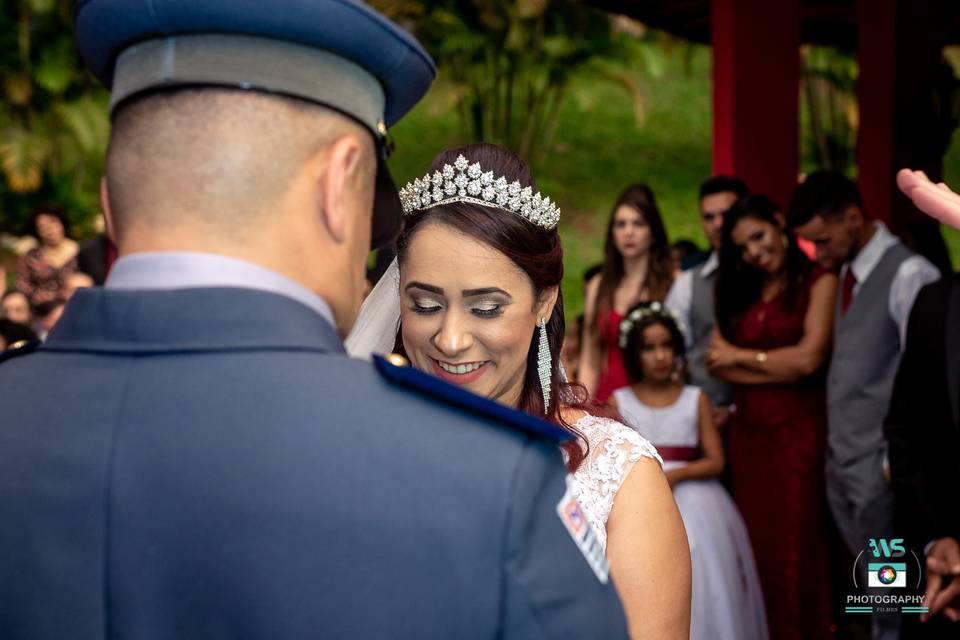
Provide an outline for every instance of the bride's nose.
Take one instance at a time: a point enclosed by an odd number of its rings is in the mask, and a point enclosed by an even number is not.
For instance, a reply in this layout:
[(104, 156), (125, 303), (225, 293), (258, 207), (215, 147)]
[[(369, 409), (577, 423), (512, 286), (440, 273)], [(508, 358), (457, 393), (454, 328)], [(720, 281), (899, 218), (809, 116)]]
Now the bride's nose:
[(434, 346), (442, 353), (447, 356), (454, 356), (468, 350), (473, 344), (473, 337), (469, 330), (468, 323), (461, 313), (454, 312), (447, 312), (444, 317), (438, 332), (433, 337)]

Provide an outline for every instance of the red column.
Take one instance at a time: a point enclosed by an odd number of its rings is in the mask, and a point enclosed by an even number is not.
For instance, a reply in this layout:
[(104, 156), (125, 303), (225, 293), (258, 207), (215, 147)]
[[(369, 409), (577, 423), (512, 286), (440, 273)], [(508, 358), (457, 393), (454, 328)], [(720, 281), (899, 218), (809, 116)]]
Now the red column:
[(799, 50), (800, 42), (800, 0), (711, 0), (711, 25), (713, 61), (713, 171), (738, 177), (746, 181), (751, 191), (768, 194), (784, 207), (795, 185), (799, 168), (798, 125)]

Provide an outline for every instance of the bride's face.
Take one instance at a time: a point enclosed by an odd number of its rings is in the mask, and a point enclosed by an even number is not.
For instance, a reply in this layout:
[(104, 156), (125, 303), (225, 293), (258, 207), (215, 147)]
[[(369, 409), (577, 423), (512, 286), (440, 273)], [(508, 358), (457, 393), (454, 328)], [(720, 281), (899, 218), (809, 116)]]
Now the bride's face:
[(516, 406), (521, 393), (528, 355), (538, 318), (552, 311), (554, 295), (546, 296), (550, 301), (537, 301), (530, 278), (502, 253), (446, 225), (427, 222), (411, 239), (404, 262), (400, 266), (401, 319), (403, 346), (414, 366), (475, 393), (512, 406)]

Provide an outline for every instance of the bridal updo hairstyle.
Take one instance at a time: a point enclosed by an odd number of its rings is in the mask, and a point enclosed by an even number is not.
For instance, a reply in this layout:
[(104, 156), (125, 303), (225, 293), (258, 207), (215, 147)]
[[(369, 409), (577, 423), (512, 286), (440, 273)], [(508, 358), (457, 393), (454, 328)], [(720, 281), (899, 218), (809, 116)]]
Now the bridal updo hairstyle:
[[(560, 354), (565, 332), (565, 324), (562, 294), (559, 290), (563, 275), (563, 251), (558, 231), (544, 229), (515, 214), (500, 209), (469, 203), (457, 202), (428, 209), (406, 216), (403, 230), (397, 242), (398, 262), (403, 265), (411, 241), (419, 228), (429, 222), (446, 225), (502, 253), (528, 276), (538, 300), (549, 288), (558, 287), (558, 297), (552, 314), (546, 323), (551, 360), (551, 404), (545, 417), (573, 434), (586, 446), (586, 440), (581, 433), (565, 421), (560, 411), (560, 404), (597, 413), (596, 408), (586, 406), (587, 392), (582, 386), (560, 381)], [(432, 163), (429, 173), (440, 170), (446, 164), (452, 165), (460, 154), (471, 163), (479, 163), (483, 170), (530, 187), (536, 192), (537, 188), (526, 163), (510, 151), (488, 143), (480, 143), (441, 152)], [(518, 409), (541, 418), (545, 415), (538, 371), (537, 353), (538, 343), (536, 332), (531, 335), (526, 368)], [(584, 450), (575, 440), (562, 445), (568, 457), (567, 468), (575, 471), (586, 456)], [(402, 354), (402, 340), (398, 332), (396, 350)]]

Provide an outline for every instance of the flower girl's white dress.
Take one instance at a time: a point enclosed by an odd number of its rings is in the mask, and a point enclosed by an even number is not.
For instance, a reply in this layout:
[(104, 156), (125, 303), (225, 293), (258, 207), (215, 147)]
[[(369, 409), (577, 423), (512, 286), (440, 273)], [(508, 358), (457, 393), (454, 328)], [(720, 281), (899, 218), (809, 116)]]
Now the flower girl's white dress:
[[(730, 496), (718, 481), (711, 479), (682, 481), (674, 485), (673, 492), (686, 528), (692, 561), (692, 611), (690, 639), (695, 640), (742, 640), (765, 639), (768, 635), (763, 596), (746, 528)], [(642, 404), (628, 386), (613, 392), (619, 411), (627, 423), (661, 450), (665, 457), (664, 470), (668, 471), (690, 463), (671, 459), (667, 452), (673, 448), (699, 447), (699, 388), (686, 385), (677, 401), (668, 407), (654, 408)]]

